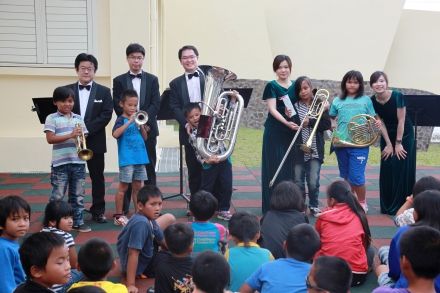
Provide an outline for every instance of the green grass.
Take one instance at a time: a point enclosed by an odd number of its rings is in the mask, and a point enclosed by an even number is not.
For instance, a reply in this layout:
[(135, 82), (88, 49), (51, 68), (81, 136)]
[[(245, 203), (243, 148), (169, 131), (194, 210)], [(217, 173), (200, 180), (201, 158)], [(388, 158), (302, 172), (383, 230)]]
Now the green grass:
[[(236, 167), (240, 166), (253, 167), (257, 167), (261, 166), (262, 144), (263, 130), (246, 127), (240, 127), (237, 137), (236, 144), (232, 156), (233, 166)], [(417, 166), (438, 166), (440, 161), (440, 145), (436, 144), (432, 144), (427, 152), (417, 152)], [(370, 147), (369, 159), (368, 160), (368, 165), (372, 166), (376, 166), (380, 165), (380, 151), (379, 147)], [(329, 155), (330, 143), (328, 140), (325, 145), (325, 155), (324, 166), (337, 166), (337, 161), (335, 153)], [(176, 131), (178, 131), (178, 124), (174, 123), (167, 123), (174, 126)]]

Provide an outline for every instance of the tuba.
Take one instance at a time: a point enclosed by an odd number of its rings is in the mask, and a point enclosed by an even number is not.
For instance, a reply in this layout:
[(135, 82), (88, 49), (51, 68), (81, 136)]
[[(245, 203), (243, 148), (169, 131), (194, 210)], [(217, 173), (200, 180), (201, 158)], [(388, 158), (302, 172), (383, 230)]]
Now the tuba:
[[(341, 139), (335, 135), (332, 138), (331, 144), (336, 147), (348, 147), (361, 148), (369, 146), (375, 143), (381, 133), (379, 128), (375, 124), (377, 120), (372, 115), (364, 114), (360, 114), (355, 116), (348, 122), (347, 127), (347, 135), (350, 141), (348, 141)], [(369, 111), (369, 108), (365, 105)]]
[[(240, 121), (244, 106), (244, 101), (241, 95), (228, 91), (221, 92), (223, 83), (228, 80), (234, 80), (238, 77), (232, 72), (223, 68), (215, 66), (203, 66), (203, 70), (205, 75), (205, 84), (204, 95), (202, 103), (202, 114), (199, 123), (198, 130), (206, 130), (202, 138), (197, 135), (196, 143), (196, 147), (199, 153), (203, 158), (207, 159), (213, 155), (217, 155), (218, 159), (222, 161), (226, 160), (232, 154), (235, 144)], [(210, 147), (210, 141), (226, 142), (226, 151), (220, 155), (219, 150), (219, 144)], [(235, 96), (237, 100), (233, 106), (229, 101), (227, 95)]]
[[(86, 145), (84, 133), (82, 131), (82, 135), (79, 135), (75, 137), (75, 146), (76, 144), (78, 158), (84, 161), (86, 161), (90, 160), (93, 156), (93, 152), (85, 147), (87, 146)], [(77, 122), (75, 125), (75, 127), (79, 127), (81, 125)], [(81, 141), (82, 139), (82, 143)]]

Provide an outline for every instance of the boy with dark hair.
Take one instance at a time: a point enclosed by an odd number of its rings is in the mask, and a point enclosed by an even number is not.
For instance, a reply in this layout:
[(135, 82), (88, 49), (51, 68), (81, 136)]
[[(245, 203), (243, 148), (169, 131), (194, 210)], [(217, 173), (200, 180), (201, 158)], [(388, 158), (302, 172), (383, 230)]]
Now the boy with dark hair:
[[(189, 135), (189, 141), (194, 150), (198, 162), (203, 165), (202, 178), (200, 189), (210, 192), (215, 195), (218, 201), (218, 209), (219, 211), (218, 218), (224, 220), (229, 221), (232, 215), (229, 211), (232, 194), (232, 182), (233, 178), (232, 173), (232, 162), (230, 157), (226, 160), (220, 161), (217, 155), (212, 155), (206, 159), (201, 156), (196, 146), (197, 136), (197, 131), (201, 114), (199, 103), (190, 103), (185, 106), (184, 110), (186, 121), (193, 127)], [(209, 150), (218, 150), (218, 154), (221, 155), (225, 153), (227, 149), (226, 145), (224, 141), (219, 141), (212, 137), (211, 141), (205, 140), (204, 142)]]
[[(123, 207), (124, 195), (129, 189), (131, 183), (132, 198), (134, 203), (138, 202), (136, 199), (138, 191), (141, 187), (141, 181), (147, 180), (147, 175), (145, 165), (150, 163), (144, 141), (147, 139), (147, 128), (146, 124), (142, 125), (138, 125), (135, 121), (135, 115), (137, 111), (137, 107), (139, 100), (138, 95), (135, 90), (129, 89), (123, 92), (119, 103), (123, 110), (123, 114), (116, 119), (113, 129), (113, 137), (117, 139), (118, 149), (119, 173), (119, 186), (115, 198), (116, 210), (114, 216), (114, 225), (123, 226), (127, 224), (128, 219), (123, 213)], [(135, 212), (137, 210), (135, 205)]]
[(195, 288), (194, 293), (203, 293), (207, 292), (212, 293), (222, 293), (226, 292), (225, 287), (229, 284), (230, 278), (230, 269), (228, 264), (224, 257), (220, 254), (209, 250), (201, 252), (195, 259), (192, 270), (192, 278)]
[(260, 222), (256, 216), (246, 211), (234, 213), (231, 218), (228, 226), (230, 235), (236, 246), (226, 251), (225, 256), (231, 270), (231, 281), (227, 288), (229, 290), (233, 292), (238, 291), (245, 281), (253, 274), (256, 269), (266, 262), (274, 260), (274, 258), (268, 249), (262, 248), (256, 243), (258, 238), (260, 237)]
[(310, 270), (311, 266), (310, 261), (319, 249), (320, 245), (320, 239), (319, 235), (311, 225), (304, 223), (292, 228), (289, 232), (283, 245), (286, 250), (287, 258), (265, 263), (256, 270), (246, 281), (240, 289), (241, 293), (253, 293), (254, 291), (265, 292), (306, 292), (306, 283), (304, 282)]
[(66, 192), (67, 186), (69, 186), (68, 201), (74, 210), (73, 223), (72, 230), (77, 230), (80, 232), (90, 232), (91, 228), (84, 224), (82, 213), (85, 209), (83, 201), (85, 194), (85, 164), (87, 163), (79, 158), (76, 145), (81, 139), (82, 133), (87, 134), (88, 131), (81, 116), (72, 112), (75, 96), (73, 90), (68, 87), (57, 87), (53, 93), (53, 102), (57, 107), (57, 112), (47, 116), (45, 123), (44, 130), (47, 142), (53, 145), (51, 168), (51, 180), (52, 190), (49, 202), (55, 200), (62, 200)]
[(184, 292), (191, 292), (193, 288), (191, 281), (191, 269), (194, 261), (189, 256), (193, 249), (194, 243), (194, 232), (188, 224), (180, 222), (177, 222), (167, 227), (164, 231), (165, 242), (167, 243), (168, 249), (172, 254), (172, 257), (162, 260), (157, 266), (155, 278), (155, 293), (166, 293), (173, 292), (177, 293)]
[(189, 224), (194, 231), (194, 248), (191, 257), (194, 257), (202, 251), (207, 250), (219, 251), (219, 242), (227, 243), (229, 240), (228, 230), (223, 225), (209, 222), (209, 220), (215, 213), (217, 209), (217, 201), (212, 194), (203, 190), (201, 190), (191, 196), (191, 200), (189, 204), (190, 214), (194, 217), (194, 221), (189, 223)]
[[(130, 43), (126, 49), (126, 60), (130, 70), (118, 76), (113, 79), (113, 105), (115, 113), (118, 117), (123, 114), (123, 110), (120, 105), (121, 96), (123, 91), (129, 89), (135, 90), (139, 98), (139, 102), (137, 106), (137, 111), (142, 110), (148, 113), (148, 119), (146, 126), (148, 137), (145, 141), (145, 146), (150, 164), (145, 165), (147, 176), (149, 178), (144, 181), (144, 185), (156, 185), (156, 175), (155, 171), (156, 161), (156, 152), (157, 136), (159, 136), (159, 131), (156, 117), (159, 111), (161, 101), (159, 91), (159, 87), (158, 78), (154, 75), (146, 72), (142, 70), (143, 63), (146, 55), (146, 52), (143, 46), (137, 43)], [(131, 195), (131, 184), (124, 196), (123, 210), (126, 215), (129, 211)], [(132, 203), (136, 206), (136, 201)]]
[(145, 278), (153, 276), (155, 268), (152, 264), (154, 263), (155, 250), (153, 241), (155, 241), (160, 245), (166, 247), (163, 234), (163, 230), (175, 221), (174, 215), (166, 214), (161, 216), (163, 195), (157, 187), (152, 185), (145, 185), (139, 191), (137, 197), (137, 211), (132, 217), (128, 223), (123, 228), (121, 232), (118, 236), (117, 249), (120, 259), (121, 266), (126, 275), (127, 280), (126, 284), (129, 293), (138, 291), (135, 285), (135, 278)]
[(113, 270), (116, 266), (116, 261), (115, 263), (113, 252), (109, 244), (102, 238), (95, 237), (88, 240), (82, 245), (78, 253), (78, 261), (76, 266), (77, 270), (82, 272), (84, 275), (84, 280), (74, 284), (70, 287), (69, 291), (70, 293), (71, 289), (90, 285), (99, 287), (110, 293), (127, 293), (127, 287), (121, 284), (115, 284), (111, 282), (107, 281), (107, 276), (111, 270)]
[(94, 80), (98, 67), (98, 61), (92, 54), (82, 53), (76, 57), (74, 62), (75, 72), (78, 77), (78, 81), (67, 86), (75, 92), (73, 112), (78, 113), (83, 119), (89, 134), (86, 140), (87, 148), (93, 152), (92, 158), (87, 161), (87, 166), (92, 183), (92, 205), (90, 208), (90, 212), (94, 221), (98, 223), (106, 223), (107, 221), (104, 215), (105, 211), (105, 187), (104, 168), (105, 166), (104, 155), (107, 151), (106, 144), (106, 133), (105, 129), (111, 119), (113, 110), (113, 103), (109, 87), (98, 84)]
[(440, 292), (436, 289), (435, 282), (440, 273), (440, 231), (428, 226), (417, 226), (409, 229), (403, 233), (399, 241), (400, 253), (400, 265), (403, 276), (408, 280), (408, 288), (391, 288), (387, 286), (382, 286), (373, 291), (373, 293), (389, 293), (394, 292), (399, 293), (424, 292), (429, 293)]
[(61, 235), (53, 233), (40, 232), (31, 235), (24, 241), (19, 250), (21, 262), (27, 278), (26, 282), (17, 287), (14, 293), (42, 293), (40, 292), (54, 293), (51, 289), (54, 284), (66, 284), (70, 278), (70, 273), (69, 252), (63, 237)]
[(29, 204), (25, 200), (18, 196), (11, 195), (0, 199), (0, 284), (6, 292), (12, 292), (17, 286), (25, 281), (25, 275), (20, 260), (18, 239), (26, 234), (29, 228), (30, 215), (31, 211)]
[(306, 280), (307, 289), (309, 293), (332, 292), (333, 293), (347, 293), (351, 285), (352, 273), (351, 268), (345, 259), (333, 256), (321, 256), (316, 259), (311, 268)]

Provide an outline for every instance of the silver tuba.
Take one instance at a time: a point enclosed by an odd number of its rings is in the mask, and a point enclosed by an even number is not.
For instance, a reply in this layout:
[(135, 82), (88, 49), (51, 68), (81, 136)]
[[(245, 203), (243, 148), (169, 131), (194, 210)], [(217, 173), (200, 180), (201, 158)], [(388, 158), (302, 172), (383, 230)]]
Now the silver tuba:
[[(235, 144), (240, 121), (244, 106), (244, 101), (241, 95), (228, 91), (221, 92), (223, 83), (228, 80), (234, 80), (238, 77), (232, 72), (223, 68), (215, 66), (202, 66), (205, 74), (205, 84), (204, 95), (202, 103), (202, 115), (208, 116), (209, 126), (209, 135), (205, 138), (201, 137), (197, 137), (196, 142), (196, 147), (198, 151), (203, 158), (207, 159), (213, 155), (217, 155), (218, 159), (222, 161), (226, 160), (232, 154)], [(226, 152), (220, 155), (219, 150), (219, 144), (210, 149), (208, 142), (214, 140), (221, 142), (225, 142), (227, 147)], [(236, 96), (236, 103), (232, 105), (226, 95)]]

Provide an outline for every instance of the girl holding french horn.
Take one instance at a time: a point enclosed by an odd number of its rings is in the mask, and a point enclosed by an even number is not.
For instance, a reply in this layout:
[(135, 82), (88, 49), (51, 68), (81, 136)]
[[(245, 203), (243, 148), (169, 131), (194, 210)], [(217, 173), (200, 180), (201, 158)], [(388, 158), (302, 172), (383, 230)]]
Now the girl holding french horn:
[(356, 194), (359, 202), (367, 214), (368, 208), (366, 201), (365, 172), (369, 151), (369, 145), (373, 144), (380, 132), (381, 123), (379, 119), (375, 119), (376, 114), (371, 100), (368, 96), (364, 95), (364, 83), (362, 74), (358, 71), (352, 70), (345, 74), (341, 83), (341, 95), (333, 100), (329, 112), (332, 124), (331, 127), (333, 131), (332, 146), (336, 154), (341, 177), (350, 184), (352, 192)]

